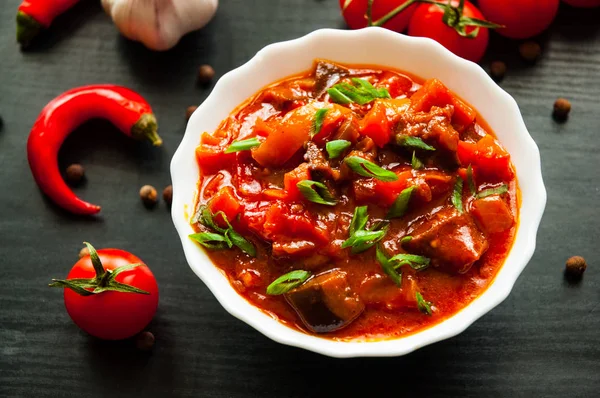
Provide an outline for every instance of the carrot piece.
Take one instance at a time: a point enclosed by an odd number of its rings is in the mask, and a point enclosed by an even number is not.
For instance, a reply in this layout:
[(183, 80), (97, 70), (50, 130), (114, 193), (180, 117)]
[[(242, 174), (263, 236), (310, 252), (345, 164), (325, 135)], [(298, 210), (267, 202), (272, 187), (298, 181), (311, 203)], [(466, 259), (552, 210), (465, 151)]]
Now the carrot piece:
[(309, 140), (310, 136), (310, 132), (316, 108), (311, 104), (296, 109), (288, 113), (276, 128), (269, 123), (273, 130), (262, 144), (252, 151), (252, 156), (260, 165), (265, 167), (276, 166), (281, 166), (293, 156), (296, 152), (302, 148), (305, 142)]
[(310, 180), (311, 176), (308, 163), (302, 163), (297, 167), (284, 175), (284, 188), (287, 193), (286, 199), (290, 201), (297, 201), (302, 200), (303, 196), (297, 187), (297, 183), (304, 180)]
[(262, 119), (257, 117), (254, 127), (253, 131), (255, 135), (266, 137), (268, 137), (274, 130), (269, 124)]
[(369, 137), (380, 147), (384, 147), (390, 140), (390, 129), (389, 122), (386, 115), (386, 108), (382, 101), (376, 101), (360, 123), (360, 133)]
[(505, 231), (513, 225), (514, 219), (509, 207), (503, 199), (497, 195), (487, 197), (475, 200), (472, 205), (472, 213), (485, 232), (489, 234)]
[(453, 95), (452, 103), (451, 103), (454, 107), (454, 111), (452, 119), (452, 123), (456, 126), (458, 131), (462, 131), (466, 127), (470, 125), (474, 122), (476, 117), (476, 111), (459, 98)]
[(242, 211), (242, 205), (239, 200), (235, 195), (232, 187), (228, 186), (220, 190), (212, 197), (208, 203), (208, 207), (212, 212), (213, 214), (222, 211), (227, 217), (230, 222), (234, 220), (238, 214)]
[(476, 143), (470, 143), (459, 140), (458, 150), (457, 152), (461, 166), (466, 167), (470, 164), (479, 172), (487, 176), (497, 177), (501, 180), (508, 180), (512, 178), (514, 174), (510, 164), (510, 156), (491, 135), (488, 134)]
[(431, 79), (426, 81), (420, 89), (415, 92), (411, 98), (412, 104), (411, 108), (416, 111), (429, 112), (432, 106), (437, 106), (442, 107), (446, 105), (453, 105), (454, 109), (452, 120), (453, 125), (460, 131), (475, 121), (476, 113), (472, 108), (459, 98), (452, 93), (439, 79)]
[(263, 190), (262, 194), (265, 198), (270, 199), (285, 199), (288, 197), (288, 193), (285, 191), (286, 190), (269, 188), (270, 189), (267, 189)]

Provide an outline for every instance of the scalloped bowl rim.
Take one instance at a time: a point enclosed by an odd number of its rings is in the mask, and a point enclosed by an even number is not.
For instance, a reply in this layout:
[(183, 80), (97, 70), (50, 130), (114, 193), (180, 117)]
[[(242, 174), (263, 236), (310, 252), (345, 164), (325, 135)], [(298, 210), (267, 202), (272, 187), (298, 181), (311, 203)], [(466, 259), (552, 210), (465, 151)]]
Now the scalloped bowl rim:
[[(224, 75), (217, 83), (211, 93), (190, 118), (183, 138), (171, 162), (171, 170), (173, 189), (172, 218), (182, 243), (186, 259), (194, 272), (207, 286), (225, 309), (233, 316), (243, 321), (274, 341), (334, 357), (389, 356), (404, 355), (424, 346), (459, 334), (479, 318), (498, 305), (508, 296), (516, 281), (534, 253), (537, 230), (546, 204), (546, 191), (543, 183), (539, 150), (526, 128), (516, 101), (502, 89), (476, 64), (457, 57), (432, 39), (407, 37), (378, 27), (351, 31), (328, 29), (318, 30), (298, 39), (268, 45), (246, 63)], [(439, 77), (448, 87), (477, 109), (509, 152), (516, 169), (522, 196), (519, 225), (513, 246), (504, 264), (493, 281), (482, 294), (456, 314), (435, 325), (404, 337), (372, 341), (338, 341), (306, 334), (286, 326), (253, 305), (236, 292), (223, 273), (211, 262), (206, 253), (187, 237), (193, 231), (189, 223), (199, 173), (194, 154), (202, 132), (211, 132), (240, 104), (267, 85), (282, 78), (306, 71), (316, 57), (344, 63), (381, 65), (409, 72), (421, 78)]]

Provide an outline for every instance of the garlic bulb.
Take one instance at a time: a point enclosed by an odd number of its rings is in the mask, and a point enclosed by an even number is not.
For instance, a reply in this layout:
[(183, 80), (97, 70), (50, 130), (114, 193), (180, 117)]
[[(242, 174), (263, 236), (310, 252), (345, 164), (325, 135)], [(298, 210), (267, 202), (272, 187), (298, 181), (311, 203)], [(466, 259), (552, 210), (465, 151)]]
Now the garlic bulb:
[(169, 49), (175, 45), (183, 35), (201, 28), (207, 24), (215, 14), (218, 4), (218, 0), (102, 0), (102, 4), (106, 13), (110, 15), (120, 32), (129, 39), (142, 42), (148, 48), (161, 51)]

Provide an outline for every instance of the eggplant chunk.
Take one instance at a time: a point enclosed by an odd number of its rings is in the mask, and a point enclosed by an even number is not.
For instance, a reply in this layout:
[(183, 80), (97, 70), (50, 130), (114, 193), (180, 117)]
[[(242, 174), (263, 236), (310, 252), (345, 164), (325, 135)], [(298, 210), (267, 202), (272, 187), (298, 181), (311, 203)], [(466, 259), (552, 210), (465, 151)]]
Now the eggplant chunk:
[(285, 295), (286, 300), (296, 311), (307, 328), (311, 331), (317, 333), (325, 333), (334, 331), (344, 328), (360, 315), (364, 309), (364, 305), (358, 296), (351, 290), (346, 278), (346, 273), (338, 269), (334, 269), (316, 276), (297, 288), (292, 290)]
[(315, 61), (314, 69), (315, 81), (316, 79), (315, 87), (316, 99), (320, 96), (329, 88), (335, 84), (344, 76), (348, 74), (348, 69), (340, 65), (334, 64), (334, 63), (322, 60)]
[(433, 266), (450, 273), (466, 273), (471, 267), (485, 252), (489, 246), (487, 239), (477, 226), (470, 215), (460, 213), (453, 207), (445, 207), (434, 214), (414, 224), (409, 228), (408, 233), (413, 238), (404, 245), (409, 252), (424, 255), (431, 258), (431, 262)]

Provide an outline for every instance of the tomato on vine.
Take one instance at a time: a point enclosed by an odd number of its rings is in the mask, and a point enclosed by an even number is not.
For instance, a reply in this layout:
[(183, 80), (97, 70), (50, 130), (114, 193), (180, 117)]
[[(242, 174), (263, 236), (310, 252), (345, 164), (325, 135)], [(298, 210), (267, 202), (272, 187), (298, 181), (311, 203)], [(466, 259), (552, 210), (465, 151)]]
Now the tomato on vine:
[(559, 4), (559, 0), (521, 0), (517, 2), (490, 0), (478, 0), (479, 7), (486, 17), (504, 26), (496, 31), (503, 36), (515, 39), (523, 39), (532, 37), (539, 34), (549, 26), (557, 15)]
[(339, 0), (343, 15), (349, 27), (353, 29), (362, 28), (368, 26), (379, 26), (398, 32), (404, 31), (408, 24), (408, 35), (413, 36), (427, 37), (435, 40), (457, 55), (469, 60), (477, 62), (481, 59), (488, 45), (489, 36), (488, 29), (493, 29), (501, 26), (483, 19), (481, 12), (470, 2), (463, 0)]
[(408, 34), (411, 36), (428, 37), (438, 42), (458, 56), (474, 62), (480, 61), (487, 49), (489, 38), (488, 28), (497, 28), (501, 26), (485, 20), (482, 14), (471, 2), (463, 0), (453, 0), (448, 2), (444, 0), (430, 1), (420, 1), (421, 3), (415, 11), (409, 23)]
[(90, 253), (82, 258), (72, 268), (65, 280), (55, 280), (48, 286), (64, 288), (64, 300), (67, 311), (74, 323), (89, 334), (102, 339), (117, 340), (128, 338), (140, 332), (152, 320), (158, 305), (158, 287), (154, 276), (150, 270), (137, 256), (119, 249), (101, 249), (96, 251), (91, 244), (84, 242)]
[[(339, 4), (344, 18), (348, 26), (352, 29), (358, 29), (370, 26), (379, 26), (400, 33), (405, 31), (408, 26), (411, 17), (417, 5), (413, 4), (399, 12), (395, 12), (396, 8), (409, 2), (414, 3), (414, 1), (408, 0), (339, 0)], [(371, 17), (371, 25), (369, 25), (368, 12), (370, 12)], [(374, 20), (376, 24), (372, 23)]]

